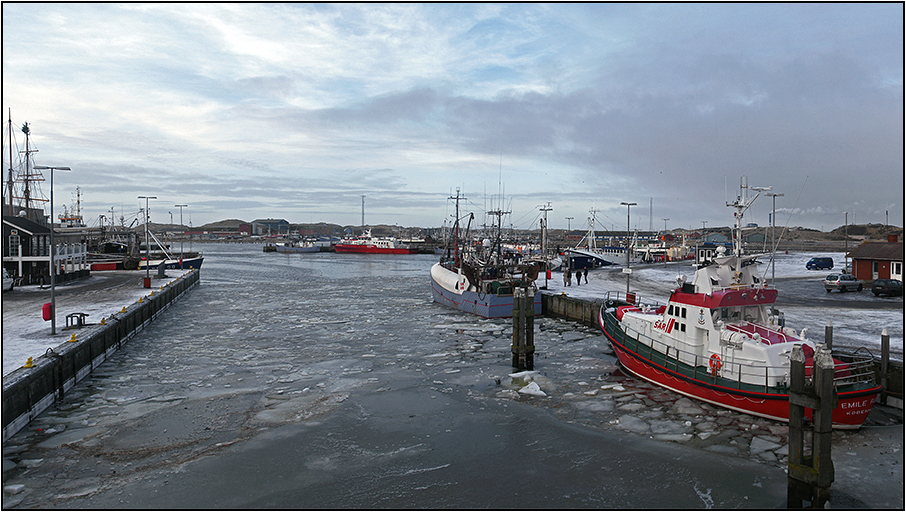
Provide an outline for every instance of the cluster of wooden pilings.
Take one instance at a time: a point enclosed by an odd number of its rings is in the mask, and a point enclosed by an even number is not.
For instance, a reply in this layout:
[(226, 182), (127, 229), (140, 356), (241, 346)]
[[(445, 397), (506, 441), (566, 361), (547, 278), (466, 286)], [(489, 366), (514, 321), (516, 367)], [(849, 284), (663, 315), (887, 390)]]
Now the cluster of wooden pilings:
[(534, 350), (534, 290), (530, 288), (514, 288), (513, 321), (512, 366), (519, 371), (533, 370)]

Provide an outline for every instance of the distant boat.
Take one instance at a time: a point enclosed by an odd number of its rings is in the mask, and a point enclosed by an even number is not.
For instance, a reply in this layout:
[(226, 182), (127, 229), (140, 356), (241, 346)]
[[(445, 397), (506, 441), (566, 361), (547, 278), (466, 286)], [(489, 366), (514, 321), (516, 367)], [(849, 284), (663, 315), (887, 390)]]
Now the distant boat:
[[(168, 257), (154, 258), (150, 259), (150, 268), (157, 269), (162, 263), (165, 269), (199, 269), (203, 263), (204, 257), (196, 252), (196, 256), (189, 256), (187, 252), (187, 257), (166, 255)], [(138, 270), (145, 269), (147, 262), (144, 258), (138, 261)]]
[[(589, 229), (585, 236), (572, 248), (568, 248), (564, 250), (564, 256), (571, 258), (575, 258), (594, 268), (602, 266), (615, 265), (625, 265), (627, 261), (626, 257), (627, 247), (607, 246), (599, 248), (596, 246), (595, 221), (596, 210), (592, 209), (592, 214), (589, 218)], [(630, 264), (636, 264), (640, 262), (640, 259), (630, 247)], [(630, 241), (627, 239), (627, 246), (631, 246)], [(584, 241), (585, 247), (581, 247)]]
[(453, 230), (453, 253), (431, 267), (430, 274), (433, 299), (438, 303), (485, 318), (501, 318), (513, 316), (514, 289), (518, 287), (535, 290), (533, 304), (534, 314), (541, 314), (541, 295), (537, 290), (535, 283), (541, 268), (541, 263), (520, 263), (520, 257), (505, 257), (500, 249), (499, 230), (496, 243), (487, 239), (483, 241), (481, 250), (465, 252), (460, 250), (459, 239), (459, 207), (457, 194), (456, 201), (456, 219)]
[(309, 253), (320, 252), (321, 247), (312, 242), (300, 241), (293, 241), (289, 242), (278, 242), (274, 244), (275, 252), (282, 253)]
[(418, 250), (401, 243), (396, 237), (373, 237), (370, 228), (357, 238), (345, 238), (335, 245), (336, 252), (341, 253), (395, 254), (415, 254)]

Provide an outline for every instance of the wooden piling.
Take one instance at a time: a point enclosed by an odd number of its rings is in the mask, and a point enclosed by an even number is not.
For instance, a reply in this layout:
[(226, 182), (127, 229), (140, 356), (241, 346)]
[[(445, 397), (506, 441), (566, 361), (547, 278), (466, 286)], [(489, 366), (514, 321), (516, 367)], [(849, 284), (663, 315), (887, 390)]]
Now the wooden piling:
[(883, 328), (881, 336), (881, 355), (880, 382), (882, 386), (882, 391), (880, 395), (880, 402), (885, 405), (887, 405), (889, 373), (890, 347), (890, 338), (887, 329)]
[(534, 326), (534, 291), (526, 288), (514, 288), (513, 323), (512, 366), (520, 371), (533, 370), (534, 344), (533, 340)]
[[(803, 508), (803, 502), (808, 500), (811, 508), (824, 508), (830, 497), (830, 486), (834, 479), (834, 469), (831, 456), (832, 440), (832, 413), (837, 404), (837, 397), (834, 388), (834, 363), (829, 349), (823, 344), (818, 344), (814, 355), (813, 376), (812, 382), (806, 382), (805, 359), (801, 346), (796, 344), (790, 356), (791, 362), (788, 483), (788, 508)], [(812, 409), (812, 421), (809, 427), (805, 415), (805, 408)], [(805, 434), (811, 434), (810, 453), (806, 452)]]

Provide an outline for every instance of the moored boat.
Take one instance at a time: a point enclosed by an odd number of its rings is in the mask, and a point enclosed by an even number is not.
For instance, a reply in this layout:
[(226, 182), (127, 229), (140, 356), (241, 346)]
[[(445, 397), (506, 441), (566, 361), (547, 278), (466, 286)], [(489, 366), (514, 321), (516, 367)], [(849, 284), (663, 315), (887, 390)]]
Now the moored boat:
[(278, 242), (274, 244), (275, 252), (282, 253), (312, 253), (321, 251), (321, 247), (312, 242), (300, 241), (294, 241), (290, 242)]
[[(796, 345), (801, 345), (807, 368), (811, 368), (815, 352), (826, 348), (807, 339), (804, 330), (798, 333), (785, 325), (784, 316), (772, 306), (777, 298), (777, 290), (767, 286), (758, 272), (757, 255), (743, 255), (741, 248), (742, 215), (758, 194), (751, 199), (740, 197), (735, 202), (737, 225), (733, 255), (720, 246), (715, 257), (699, 266), (691, 283), (685, 282), (685, 276), (677, 279), (677, 286), (666, 304), (641, 300), (634, 294), (608, 294), (599, 313), (599, 322), (623, 367), (634, 375), (684, 395), (726, 408), (780, 421), (789, 421), (790, 354)], [(832, 415), (834, 429), (858, 429), (869, 414), (881, 388), (875, 381), (871, 354), (861, 355), (833, 353), (835, 367), (834, 380), (838, 403)]]
[(500, 249), (500, 244), (484, 240), (481, 253), (463, 252), (459, 242), (459, 209), (457, 196), (452, 253), (443, 258), (431, 267), (430, 274), (433, 300), (438, 303), (485, 318), (500, 318), (513, 316), (514, 294), (515, 288), (524, 288), (534, 292), (533, 309), (535, 314), (541, 314), (541, 295), (537, 290), (535, 283), (541, 267), (540, 263), (522, 263), (519, 256), (505, 257)]
[(370, 228), (357, 238), (345, 238), (335, 245), (335, 251), (339, 253), (357, 253), (380, 254), (415, 254), (417, 250), (401, 243), (396, 237), (378, 237), (372, 236)]

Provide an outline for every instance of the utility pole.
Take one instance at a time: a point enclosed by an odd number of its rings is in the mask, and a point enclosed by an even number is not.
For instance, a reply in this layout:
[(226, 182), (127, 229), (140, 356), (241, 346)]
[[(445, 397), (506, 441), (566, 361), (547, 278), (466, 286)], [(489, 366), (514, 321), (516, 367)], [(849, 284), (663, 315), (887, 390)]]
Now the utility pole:
[(765, 195), (772, 197), (772, 212), (771, 217), (772, 231), (771, 229), (772, 237), (771, 239), (772, 243), (772, 255), (771, 259), (772, 269), (772, 276), (771, 285), (774, 286), (775, 272), (775, 254), (776, 250), (775, 241), (776, 209), (776, 197), (785, 195), (782, 193), (777, 193), (769, 192)]
[(55, 319), (56, 315), (55, 306), (55, 277), (57, 273), (56, 248), (54, 239), (53, 206), (53, 175), (55, 170), (70, 171), (70, 167), (62, 166), (35, 166), (34, 170), (50, 170), (50, 229), (51, 261), (50, 267), (51, 281), (51, 334), (55, 336)]
[(363, 230), (364, 230), (365, 224), (365, 195), (361, 195), (362, 200), (362, 204), (361, 211), (362, 209), (361, 217), (362, 215), (361, 225)]
[(619, 204), (627, 206), (627, 227), (626, 250), (626, 268), (623, 270), (626, 274), (626, 293), (629, 294), (630, 290), (630, 278), (631, 274), (630, 263), (630, 255), (631, 249), (630, 244), (631, 240), (629, 235), (630, 231), (630, 207), (638, 204), (634, 202), (622, 202)]
[(568, 223), (567, 233), (569, 233), (570, 230), (571, 232), (571, 227), (570, 221), (575, 217), (564, 217), (567, 219)]
[[(183, 224), (183, 208), (188, 206), (189, 205), (182, 204), (178, 204), (173, 206), (180, 208), (180, 225), (182, 228)], [(180, 254), (181, 252), (180, 258), (184, 257), (183, 256), (184, 250), (183, 251), (184, 236), (182, 236), (181, 239), (181, 247)]]
[(661, 219), (665, 222), (664, 237), (663, 241), (664, 243), (664, 258), (665, 268), (667, 263), (668, 258), (667, 247), (667, 242), (666, 238), (667, 230), (667, 222), (671, 219), (667, 218), (666, 218)]

